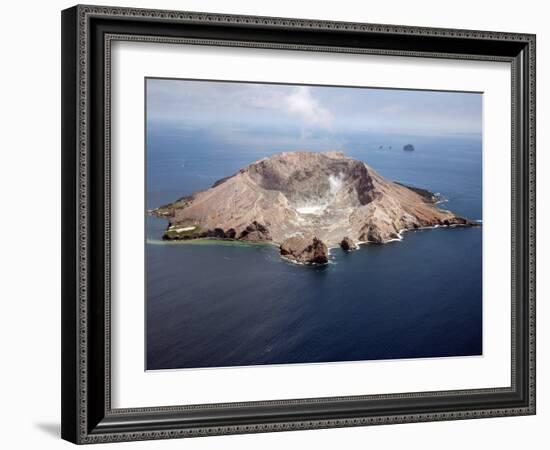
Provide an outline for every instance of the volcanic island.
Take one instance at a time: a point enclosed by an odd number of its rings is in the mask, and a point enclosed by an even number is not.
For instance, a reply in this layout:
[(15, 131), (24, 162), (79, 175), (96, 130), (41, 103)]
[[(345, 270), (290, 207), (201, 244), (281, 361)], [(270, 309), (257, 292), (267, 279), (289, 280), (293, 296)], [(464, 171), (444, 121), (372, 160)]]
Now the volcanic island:
[(438, 196), (427, 190), (387, 180), (363, 162), (336, 151), (322, 152), (295, 151), (276, 154), (254, 162), (232, 175), (217, 181), (208, 189), (196, 192), (153, 210), (149, 214), (167, 219), (168, 226), (163, 236), (164, 240), (216, 239), (271, 243), (278, 246), (282, 257), (295, 263), (306, 264), (326, 264), (329, 259), (329, 248), (339, 246), (346, 251), (357, 249), (360, 244), (383, 244), (401, 239), (405, 231), (437, 227), (476, 226), (476, 223), (437, 206)]

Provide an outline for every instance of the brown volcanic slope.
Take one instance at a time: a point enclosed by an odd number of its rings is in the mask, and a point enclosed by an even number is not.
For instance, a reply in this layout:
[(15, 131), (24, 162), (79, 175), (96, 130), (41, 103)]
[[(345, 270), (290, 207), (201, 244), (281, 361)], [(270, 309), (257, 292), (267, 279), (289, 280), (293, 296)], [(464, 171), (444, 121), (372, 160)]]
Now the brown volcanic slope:
[(329, 246), (338, 245), (344, 237), (363, 242), (382, 243), (398, 238), (401, 231), (438, 225), (475, 225), (468, 220), (435, 206), (433, 195), (421, 189), (410, 188), (385, 179), (364, 163), (337, 152), (322, 153), (299, 151), (278, 154), (256, 161), (232, 176), (220, 180), (207, 190), (200, 191), (152, 211), (153, 214), (165, 217), (170, 221), (164, 239), (190, 239), (204, 237), (228, 238), (255, 241), (270, 241), (280, 244), (290, 237), (301, 236), (307, 239), (318, 238)]

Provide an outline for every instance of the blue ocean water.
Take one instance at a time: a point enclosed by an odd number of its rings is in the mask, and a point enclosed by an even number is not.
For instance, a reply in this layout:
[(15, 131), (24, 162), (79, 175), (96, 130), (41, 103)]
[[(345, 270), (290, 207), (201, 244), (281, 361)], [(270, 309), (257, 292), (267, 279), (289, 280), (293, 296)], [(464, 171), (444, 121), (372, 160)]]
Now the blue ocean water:
[[(296, 266), (279, 258), (277, 248), (267, 245), (206, 242), (182, 243), (162, 243), (160, 238), (166, 226), (164, 219), (146, 217), (147, 334), (147, 369), (187, 368), (475, 355), (482, 355), (482, 228), (465, 228), (425, 230), (406, 233), (402, 241), (380, 246), (364, 246), (358, 251), (347, 254), (338, 249), (331, 250), (331, 264), (321, 267)], [(217, 137), (210, 133), (177, 129), (152, 129), (147, 135), (147, 209), (153, 208), (212, 185), (217, 180), (264, 156), (282, 151), (302, 150), (323, 151), (335, 149), (364, 161), (386, 178), (440, 193), (447, 200), (441, 206), (473, 220), (482, 220), (482, 161), (481, 140), (472, 138), (353, 135), (337, 146), (303, 141), (299, 145), (281, 135), (255, 140), (243, 139), (237, 134), (233, 139)], [(415, 146), (415, 152), (404, 152), (402, 148), (408, 142)]]

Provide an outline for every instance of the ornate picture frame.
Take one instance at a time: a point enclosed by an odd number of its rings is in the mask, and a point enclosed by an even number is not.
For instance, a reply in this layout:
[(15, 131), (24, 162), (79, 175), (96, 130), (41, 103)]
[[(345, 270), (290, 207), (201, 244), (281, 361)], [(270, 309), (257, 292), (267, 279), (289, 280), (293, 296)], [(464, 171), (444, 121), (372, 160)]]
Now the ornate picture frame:
[[(478, 418), (535, 414), (535, 35), (523, 34), (280, 18), (227, 15), (78, 5), (62, 12), (62, 407), (62, 438), (78, 444), (369, 425)], [(478, 389), (350, 396), (335, 395), (330, 397), (230, 403), (218, 403), (118, 409), (112, 407), (111, 313), (110, 154), (111, 44), (116, 41), (134, 41), (160, 43), (287, 50), (507, 62), (511, 64), (512, 236), (511, 386)]]

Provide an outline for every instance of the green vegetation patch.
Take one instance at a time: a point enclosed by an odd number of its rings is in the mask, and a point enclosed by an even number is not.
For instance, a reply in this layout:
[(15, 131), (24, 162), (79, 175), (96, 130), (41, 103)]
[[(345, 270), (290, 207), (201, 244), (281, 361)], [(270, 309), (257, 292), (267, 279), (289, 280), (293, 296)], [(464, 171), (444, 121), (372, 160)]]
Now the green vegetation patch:
[(190, 239), (200, 234), (202, 230), (199, 225), (191, 224), (181, 224), (172, 226), (167, 229), (164, 234), (163, 239), (173, 240), (184, 239)]

